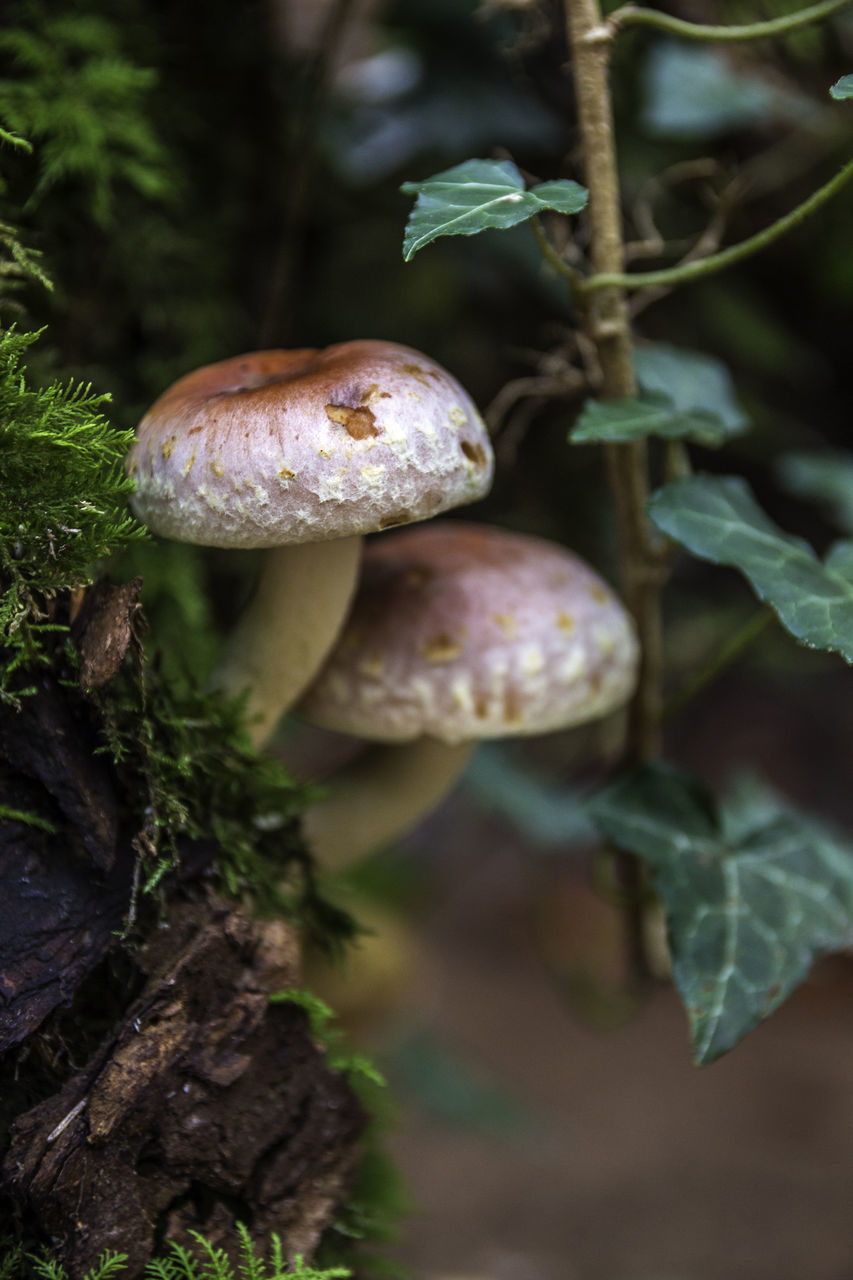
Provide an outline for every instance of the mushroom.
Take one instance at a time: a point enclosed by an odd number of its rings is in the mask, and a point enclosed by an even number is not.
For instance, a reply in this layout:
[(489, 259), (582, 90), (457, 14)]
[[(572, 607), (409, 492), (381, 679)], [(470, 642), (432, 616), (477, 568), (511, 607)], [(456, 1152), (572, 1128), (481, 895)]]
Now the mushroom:
[(338, 869), (399, 834), (433, 806), (454, 783), (479, 739), (546, 733), (600, 717), (625, 703), (635, 687), (638, 651), (632, 620), (612, 591), (577, 555), (544, 540), (479, 525), (445, 521), (395, 533), (367, 544), (358, 591), (351, 614), (330, 657), (296, 709), (308, 722), (384, 745), (371, 747), (335, 777), (329, 794), (305, 814), (305, 830), (320, 862)]
[(126, 468), (137, 484), (132, 504), (139, 518), (160, 535), (213, 547), (270, 548), (254, 597), (237, 625), (214, 679), (217, 685), (234, 694), (249, 686), (247, 709), (256, 746), (265, 742), (280, 716), (302, 693), (333, 643), (349, 605), (358, 571), (362, 534), (423, 519), (485, 495), (492, 481), (493, 457), (486, 429), (469, 397), (446, 370), (422, 354), (398, 344), (365, 339), (321, 349), (273, 350), (247, 354), (201, 368), (180, 379), (163, 393), (140, 422)]

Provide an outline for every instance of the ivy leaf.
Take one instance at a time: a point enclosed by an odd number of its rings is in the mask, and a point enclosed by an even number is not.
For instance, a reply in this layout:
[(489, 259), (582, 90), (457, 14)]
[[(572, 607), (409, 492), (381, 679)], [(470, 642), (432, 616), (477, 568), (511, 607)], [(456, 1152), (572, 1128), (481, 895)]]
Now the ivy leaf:
[(815, 958), (853, 942), (853, 852), (811, 819), (783, 808), (747, 830), (736, 819), (731, 825), (699, 781), (664, 765), (649, 765), (619, 780), (588, 801), (588, 812), (609, 841), (645, 859), (654, 869), (655, 883), (666, 913), (675, 982), (688, 1014), (693, 1058), (698, 1065), (707, 1065), (728, 1051), (774, 1010), (804, 980)]
[(404, 260), (409, 261), (417, 251), (440, 236), (451, 235), (472, 235), (491, 228), (506, 229), (546, 209), (574, 215), (585, 207), (588, 192), (571, 180), (550, 181), (526, 191), (521, 173), (512, 162), (475, 159), (465, 162), (422, 181), (404, 183), (400, 191), (417, 196), (414, 209), (407, 223), (404, 240)]
[(797, 497), (819, 503), (827, 515), (844, 533), (853, 534), (853, 452), (841, 450), (829, 450), (818, 452), (790, 452), (779, 459), (776, 470), (780, 482), (787, 491)]
[(658, 528), (700, 558), (736, 568), (746, 576), (758, 596), (772, 607), (787, 630), (800, 641), (814, 648), (838, 652), (849, 662), (853, 662), (853, 583), (831, 556), (823, 565), (808, 544), (781, 531), (758, 506), (747, 484), (739, 478), (697, 475), (666, 486), (651, 497), (647, 510)]
[(639, 384), (644, 392), (650, 394), (659, 393), (668, 397), (676, 408), (684, 412), (711, 415), (720, 420), (726, 429), (726, 435), (738, 434), (749, 427), (749, 420), (739, 403), (730, 373), (722, 362), (707, 354), (662, 343), (654, 343), (638, 348), (634, 353), (634, 367)]
[(722, 419), (703, 411), (682, 411), (665, 396), (656, 394), (643, 398), (625, 398), (607, 401), (588, 400), (568, 437), (572, 444), (632, 441), (652, 435), (670, 439), (688, 438), (697, 443), (712, 446), (721, 444), (731, 432)]
[(840, 540), (833, 544), (828, 551), (824, 561), (825, 567), (848, 581), (853, 582), (853, 540)]
[(737, 400), (732, 380), (725, 366), (710, 356), (661, 343), (649, 345), (634, 351), (634, 365), (642, 396), (604, 402), (588, 401), (570, 434), (571, 443), (627, 442), (652, 435), (668, 439), (688, 439), (698, 444), (715, 447), (747, 428), (749, 423)]
[(724, 54), (677, 41), (664, 41), (650, 49), (643, 75), (643, 125), (652, 136), (691, 138), (712, 138), (774, 117), (793, 121), (815, 116), (815, 106), (803, 95), (781, 90), (758, 76), (736, 68)]
[(849, 74), (840, 78), (830, 89), (830, 96), (834, 99), (839, 101), (853, 99), (853, 74)]

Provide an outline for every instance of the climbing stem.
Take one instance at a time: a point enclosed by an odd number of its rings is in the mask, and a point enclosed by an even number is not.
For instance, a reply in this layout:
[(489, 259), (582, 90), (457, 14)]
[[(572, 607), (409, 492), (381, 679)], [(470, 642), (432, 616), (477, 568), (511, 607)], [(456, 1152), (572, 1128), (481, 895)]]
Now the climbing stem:
[(573, 298), (577, 298), (583, 283), (583, 278), (557, 251), (552, 244), (538, 214), (530, 219), (530, 225), (542, 256), (556, 272), (566, 280), (572, 293)]
[(837, 193), (853, 176), (853, 159), (831, 179), (790, 212), (751, 237), (718, 253), (670, 268), (649, 272), (625, 273), (608, 269), (589, 276), (579, 287), (581, 293), (589, 294), (663, 286), (670, 287), (691, 282), (722, 270), (765, 248), (796, 227)]
[[(606, 458), (619, 532), (623, 595), (637, 625), (641, 654), (638, 688), (629, 711), (626, 762), (637, 763), (655, 756), (659, 743), (661, 699), (661, 640), (660, 595), (663, 580), (660, 548), (644, 511), (649, 491), (648, 457), (645, 441), (606, 446)], [(624, 239), (609, 82), (609, 56), (612, 32), (601, 16), (599, 0), (563, 0), (589, 201), (588, 211), (591, 266), (599, 276), (620, 276), (624, 268)], [(581, 294), (580, 320), (587, 336), (594, 345), (601, 371), (601, 393), (604, 399), (630, 397), (636, 393), (627, 294), (619, 283)], [(650, 973), (644, 937), (642, 869), (635, 858), (620, 855), (619, 872), (627, 904), (628, 945), (637, 979), (647, 979)]]
[(740, 25), (722, 26), (690, 22), (659, 11), (628, 4), (609, 15), (608, 23), (618, 32), (628, 27), (642, 25), (660, 29), (685, 39), (726, 42), (745, 41), (782, 35), (826, 18), (850, 5), (851, 0), (824, 0), (822, 2), (774, 19)]
[[(663, 574), (661, 550), (644, 511), (649, 492), (647, 448), (644, 441), (606, 446), (608, 472), (615, 503), (620, 545), (623, 594), (637, 624), (642, 653), (638, 690), (630, 710), (627, 754), (634, 763), (656, 755), (659, 743), (661, 669), (661, 632), (659, 600)], [(592, 279), (621, 275), (624, 262), (624, 240), (609, 83), (609, 29), (602, 19), (598, 0), (564, 0), (589, 203), (588, 208)], [(601, 370), (601, 394), (604, 399), (629, 397), (636, 394), (629, 314), (625, 289), (618, 283), (584, 293), (581, 322), (596, 350)]]

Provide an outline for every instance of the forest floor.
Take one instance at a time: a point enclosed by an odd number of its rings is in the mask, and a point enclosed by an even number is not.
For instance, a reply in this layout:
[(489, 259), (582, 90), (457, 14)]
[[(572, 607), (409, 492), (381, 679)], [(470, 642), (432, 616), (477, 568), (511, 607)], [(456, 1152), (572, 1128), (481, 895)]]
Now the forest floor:
[(456, 918), (448, 902), (440, 918), (429, 921), (421, 935), (432, 991), (424, 1029), (461, 1067), (500, 1091), (527, 1114), (527, 1124), (466, 1126), (423, 1104), (420, 1088), (396, 1090), (404, 1109), (392, 1149), (403, 1168), (415, 1208), (396, 1254), (412, 1265), (414, 1277), (468, 1280), (849, 1280), (853, 1275), (853, 1090), (851, 1086), (853, 974), (826, 969), (726, 1059), (699, 1071), (689, 1061), (684, 1015), (674, 995), (664, 989), (620, 1028), (592, 1031), (573, 1015), (533, 948), (506, 931), (500, 940), (473, 933), (468, 911)]

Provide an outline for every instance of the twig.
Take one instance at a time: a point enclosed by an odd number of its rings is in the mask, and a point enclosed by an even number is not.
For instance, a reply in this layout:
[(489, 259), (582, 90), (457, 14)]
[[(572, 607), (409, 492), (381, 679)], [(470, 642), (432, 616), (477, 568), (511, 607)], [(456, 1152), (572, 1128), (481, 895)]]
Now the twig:
[(611, 271), (597, 273), (584, 280), (580, 292), (587, 294), (616, 288), (630, 290), (662, 286), (669, 288), (709, 276), (749, 257), (772, 244), (819, 209), (853, 177), (853, 159), (831, 179), (789, 213), (747, 239), (718, 253), (670, 268), (649, 272), (626, 273)]
[(686, 39), (722, 42), (746, 41), (783, 35), (826, 18), (848, 6), (852, 0), (823, 0), (823, 2), (775, 19), (740, 25), (729, 26), (693, 23), (659, 11), (628, 4), (612, 13), (608, 20), (617, 33), (629, 27), (642, 25), (657, 28)]
[(577, 294), (583, 279), (580, 273), (565, 260), (554, 248), (543, 227), (539, 216), (535, 215), (529, 222), (541, 253), (545, 259), (554, 270), (567, 281), (574, 298)]

